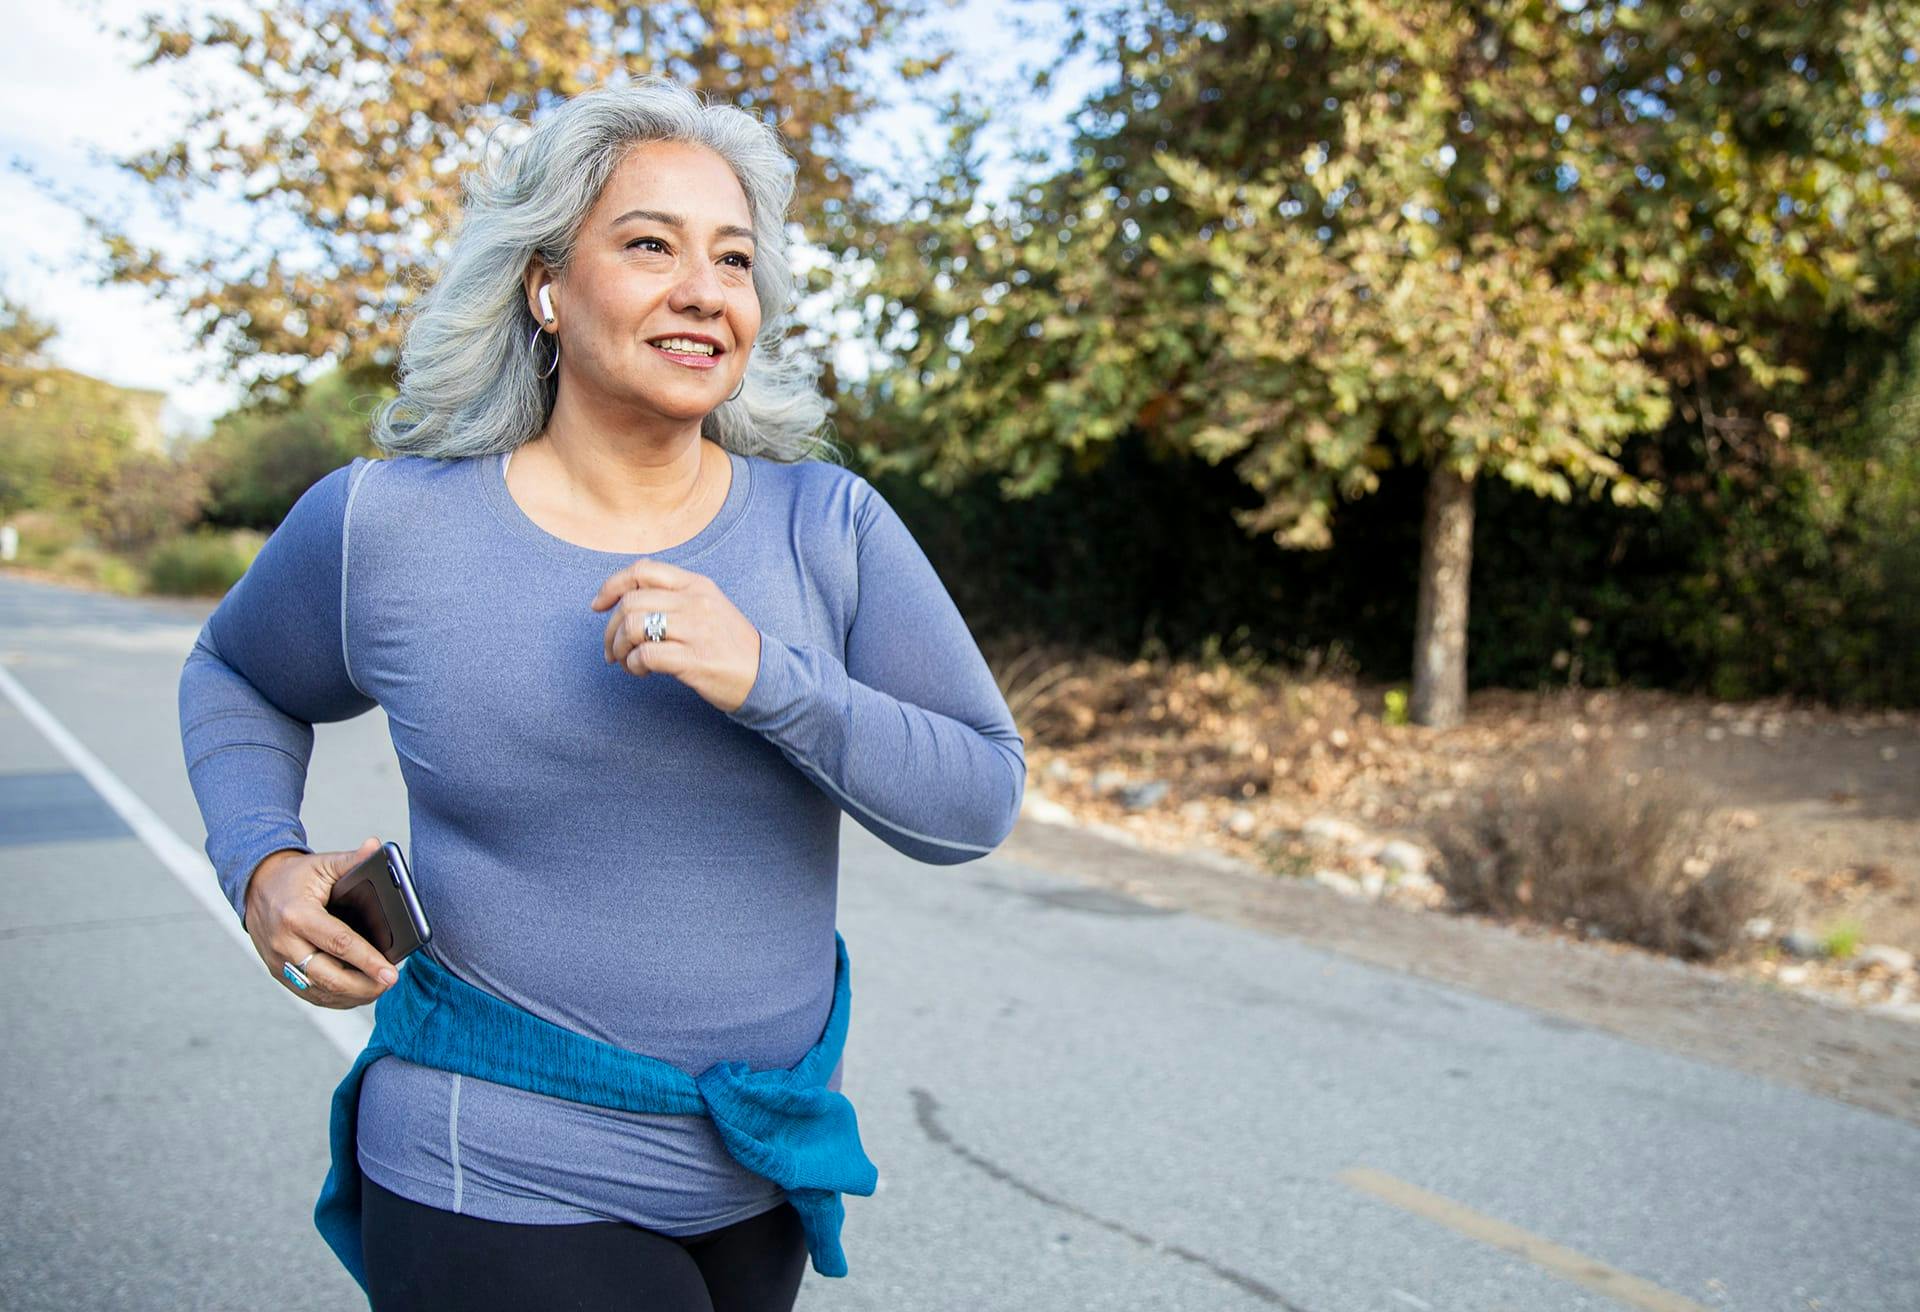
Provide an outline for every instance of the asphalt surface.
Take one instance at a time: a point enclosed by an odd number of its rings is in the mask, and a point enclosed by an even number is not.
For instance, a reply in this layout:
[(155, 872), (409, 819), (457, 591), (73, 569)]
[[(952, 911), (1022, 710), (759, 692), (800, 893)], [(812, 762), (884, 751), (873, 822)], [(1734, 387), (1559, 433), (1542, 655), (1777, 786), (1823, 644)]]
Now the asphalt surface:
[[(800, 1309), (1148, 1309), (1176, 1312), (1689, 1308), (1901, 1310), (1920, 1309), (1920, 1127), (1900, 1119), (1268, 932), (1127, 897), (998, 855), (957, 867), (920, 866), (846, 823), (840, 920), (853, 963), (854, 1014), (844, 1082), (881, 1181), (873, 1198), (846, 1198), (847, 1278), (806, 1277)], [(273, 982), (217, 892), (181, 756), (176, 705), (178, 670), (211, 603), (133, 601), (0, 575), (0, 977), (6, 999), (0, 1084), (0, 1306), (9, 1309), (345, 1309), (365, 1302), (311, 1224), (325, 1171), (328, 1100), (371, 1016), (314, 1009)], [(351, 848), (369, 834), (407, 844), (406, 799), (382, 713), (319, 728), (303, 815), (316, 848)]]

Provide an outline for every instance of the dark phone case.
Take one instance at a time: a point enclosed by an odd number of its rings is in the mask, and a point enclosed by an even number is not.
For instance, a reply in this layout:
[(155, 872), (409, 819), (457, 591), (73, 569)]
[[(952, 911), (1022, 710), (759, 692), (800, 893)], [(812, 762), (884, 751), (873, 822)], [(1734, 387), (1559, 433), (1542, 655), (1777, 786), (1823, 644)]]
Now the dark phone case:
[(336, 881), (329, 895), (328, 911), (355, 930), (395, 966), (427, 941), (431, 933), (398, 845), (389, 843)]

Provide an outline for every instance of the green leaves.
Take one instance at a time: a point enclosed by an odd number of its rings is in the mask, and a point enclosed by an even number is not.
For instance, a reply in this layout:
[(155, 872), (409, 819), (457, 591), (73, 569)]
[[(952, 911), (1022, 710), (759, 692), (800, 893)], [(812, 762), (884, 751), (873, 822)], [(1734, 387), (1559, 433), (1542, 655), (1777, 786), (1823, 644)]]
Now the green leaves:
[[(1266, 503), (1247, 519), (1289, 545), (1326, 546), (1336, 500), (1366, 492), (1373, 472), (1396, 460), (1483, 465), (1540, 496), (1568, 502), (1576, 492), (1651, 507), (1664, 489), (1617, 462), (1627, 439), (1673, 421), (1676, 398), (1714, 358), (1739, 367), (1714, 388), (1783, 406), (1828, 315), (1868, 315), (1917, 283), (1914, 100), (1866, 102), (1900, 48), (1886, 29), (1920, 30), (1920, 3), (1896, 0), (1878, 27), (1849, 6), (1746, 7), (1662, 1), (1574, 12), (1541, 0), (1472, 6), (1431, 0), (1152, 0), (1097, 8), (1086, 29), (1118, 76), (1083, 107), (1070, 154), (1084, 165), (1037, 181), (986, 219), (950, 207), (901, 230), (949, 279), (922, 332), (938, 332), (998, 288), (1008, 325), (976, 323), (971, 349), (944, 362), (922, 353), (914, 366), (951, 374), (889, 417), (898, 431), (937, 434), (941, 465), (951, 472), (1009, 463), (1030, 444), (1086, 450), (1135, 427), (1211, 462), (1229, 457)], [(924, 271), (901, 263), (875, 275), (904, 302)], [(956, 271), (951, 256), (991, 233), (994, 251)]]

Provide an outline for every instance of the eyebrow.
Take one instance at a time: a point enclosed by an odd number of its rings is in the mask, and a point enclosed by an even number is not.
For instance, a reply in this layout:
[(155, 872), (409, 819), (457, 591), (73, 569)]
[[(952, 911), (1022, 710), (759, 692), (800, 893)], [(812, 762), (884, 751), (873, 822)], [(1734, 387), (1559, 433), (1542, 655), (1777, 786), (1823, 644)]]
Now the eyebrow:
[[(647, 220), (684, 231), (687, 227), (686, 221), (680, 216), (669, 213), (635, 208), (623, 214), (608, 224), (609, 230), (631, 220)], [(752, 241), (755, 235), (751, 229), (735, 225), (721, 225), (715, 229), (716, 235), (726, 237), (741, 237)]]

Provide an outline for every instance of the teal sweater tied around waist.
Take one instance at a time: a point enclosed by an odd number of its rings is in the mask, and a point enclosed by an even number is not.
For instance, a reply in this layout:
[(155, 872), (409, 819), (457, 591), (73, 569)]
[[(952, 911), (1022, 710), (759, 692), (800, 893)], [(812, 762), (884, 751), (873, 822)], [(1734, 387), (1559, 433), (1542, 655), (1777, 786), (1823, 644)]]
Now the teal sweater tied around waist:
[(367, 1286), (360, 1234), (361, 1180), (355, 1134), (361, 1078), (369, 1065), (383, 1055), (582, 1103), (634, 1112), (711, 1115), (730, 1154), (741, 1164), (781, 1186), (801, 1218), (814, 1271), (839, 1278), (848, 1271), (839, 1236), (844, 1217), (841, 1193), (869, 1196), (877, 1189), (877, 1169), (862, 1150), (853, 1103), (825, 1084), (840, 1060), (847, 1033), (850, 1002), (849, 961), (844, 939), (836, 930), (836, 974), (831, 1010), (819, 1041), (790, 1069), (754, 1070), (744, 1061), (718, 1061), (696, 1078), (669, 1063), (606, 1043), (560, 1026), (462, 980), (419, 951), (403, 961), (396, 981), (376, 1001), (373, 1035), (333, 1094), (330, 1122), (332, 1164), (313, 1215), (319, 1232), (364, 1290)]

